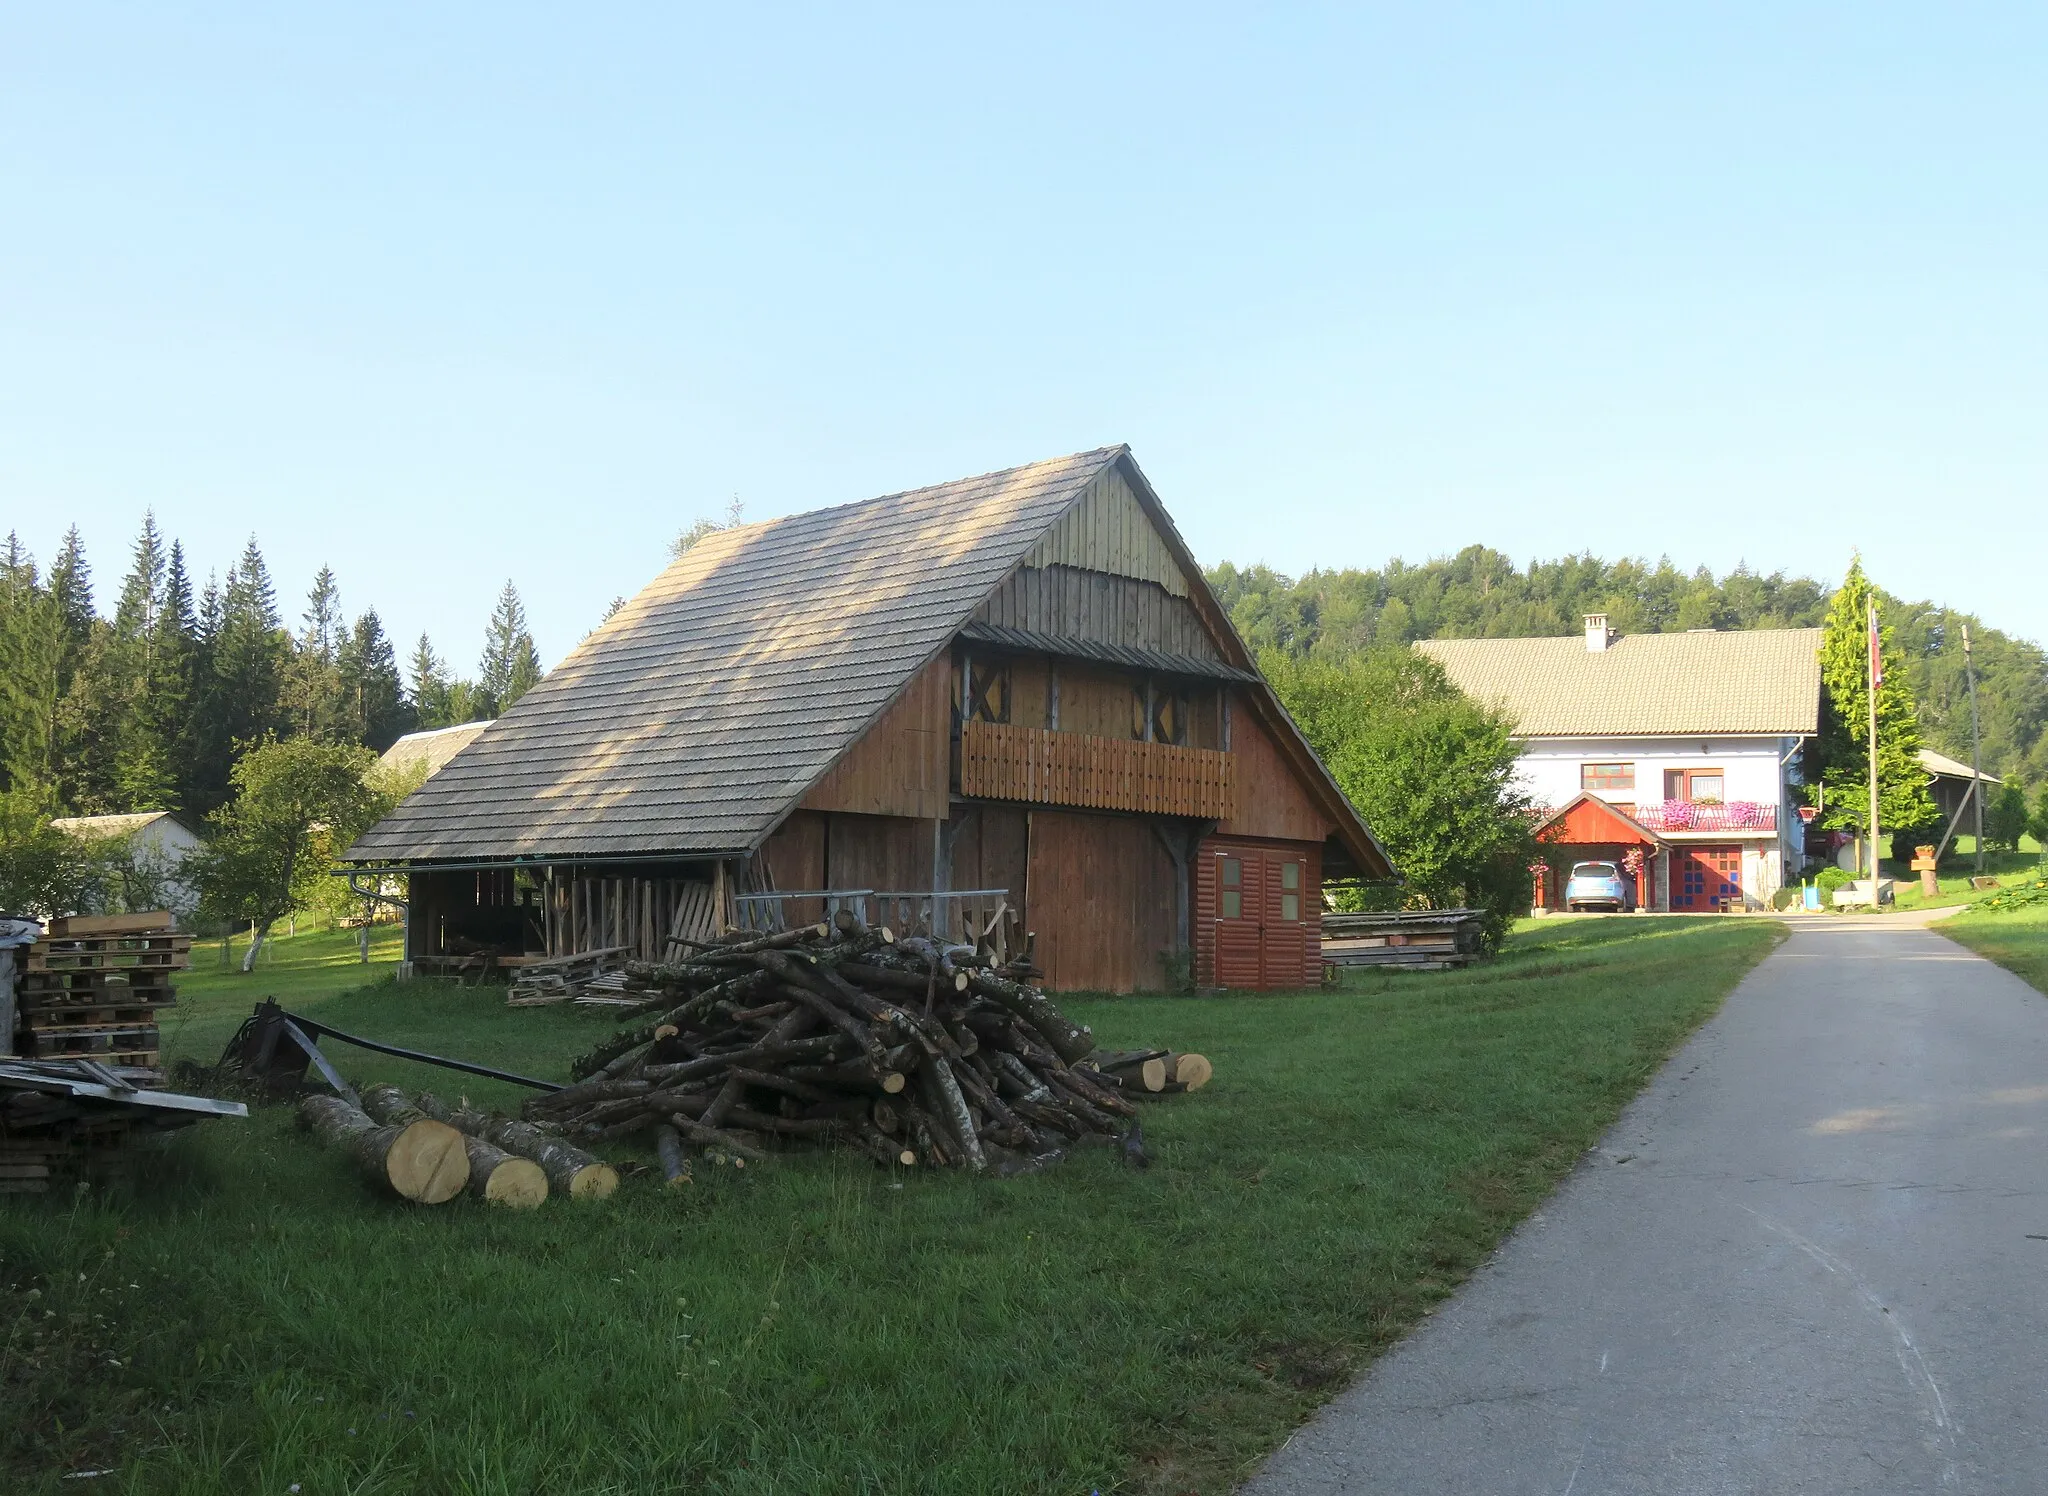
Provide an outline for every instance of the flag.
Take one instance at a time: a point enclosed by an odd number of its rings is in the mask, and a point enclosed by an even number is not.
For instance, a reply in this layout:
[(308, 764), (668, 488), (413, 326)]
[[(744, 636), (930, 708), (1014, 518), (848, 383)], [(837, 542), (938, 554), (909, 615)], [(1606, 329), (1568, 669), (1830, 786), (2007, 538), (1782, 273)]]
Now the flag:
[(1884, 680), (1879, 627), (1874, 602), (1869, 606), (1868, 649), (1871, 689), (1874, 693), (1881, 687)]

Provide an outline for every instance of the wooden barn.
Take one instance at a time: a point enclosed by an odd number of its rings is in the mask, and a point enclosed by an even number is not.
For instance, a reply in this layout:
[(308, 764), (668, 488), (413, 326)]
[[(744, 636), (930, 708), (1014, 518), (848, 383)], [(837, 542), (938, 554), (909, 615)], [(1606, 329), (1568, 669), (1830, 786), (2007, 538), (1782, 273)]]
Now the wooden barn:
[(1274, 988), (1318, 981), (1320, 890), (1326, 878), (1390, 879), (1388, 859), (1279, 706), (1127, 448), (1115, 447), (716, 533), (688, 550), (348, 853), (347, 864), (409, 873), (406, 958), (419, 970), (488, 960), (503, 965), (607, 948), (655, 959), (721, 925), (781, 927), (844, 905), (875, 921), (1015, 946), (1026, 937), (1054, 988), (1156, 990), (1188, 972), (1201, 985)]

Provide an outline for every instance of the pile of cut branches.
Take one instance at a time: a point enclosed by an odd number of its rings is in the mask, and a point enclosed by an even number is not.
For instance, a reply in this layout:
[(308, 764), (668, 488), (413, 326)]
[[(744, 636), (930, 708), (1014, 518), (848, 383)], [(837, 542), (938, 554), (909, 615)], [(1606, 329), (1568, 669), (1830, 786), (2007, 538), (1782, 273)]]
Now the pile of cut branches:
[(842, 911), (833, 923), (765, 935), (738, 932), (673, 964), (629, 963), (625, 983), (645, 999), (629, 1017), (643, 1019), (573, 1062), (577, 1084), (526, 1103), (527, 1118), (590, 1146), (652, 1134), (671, 1182), (688, 1177), (687, 1144), (722, 1162), (760, 1159), (776, 1144), (832, 1144), (860, 1150), (882, 1163), (1018, 1172), (1044, 1166), (1084, 1140), (1121, 1141), (1136, 1162), (1144, 1162), (1134, 1097), (1197, 1086), (1209, 1075), (1207, 1062), (1189, 1055), (1167, 1079), (1167, 1051), (1098, 1057), (1091, 1031), (1072, 1022), (1030, 979), (1036, 971), (1021, 962), (998, 968), (986, 954), (869, 927)]

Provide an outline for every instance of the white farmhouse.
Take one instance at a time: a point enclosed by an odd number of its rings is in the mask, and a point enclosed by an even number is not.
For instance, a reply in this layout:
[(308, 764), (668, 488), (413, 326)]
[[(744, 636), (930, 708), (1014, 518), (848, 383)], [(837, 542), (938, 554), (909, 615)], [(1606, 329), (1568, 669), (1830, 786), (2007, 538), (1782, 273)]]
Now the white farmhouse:
[(1801, 751), (1820, 731), (1820, 629), (1713, 631), (1617, 636), (1602, 613), (1586, 616), (1584, 637), (1434, 641), (1417, 644), (1468, 695), (1503, 708), (1516, 724), (1521, 785), (1545, 812), (1539, 835), (1556, 848), (1536, 889), (1539, 907), (1554, 907), (1572, 861), (1624, 858), (1635, 850), (1640, 907), (1695, 912), (1765, 906), (1777, 889), (1798, 877), (1804, 860), (1804, 824), (1797, 812)]

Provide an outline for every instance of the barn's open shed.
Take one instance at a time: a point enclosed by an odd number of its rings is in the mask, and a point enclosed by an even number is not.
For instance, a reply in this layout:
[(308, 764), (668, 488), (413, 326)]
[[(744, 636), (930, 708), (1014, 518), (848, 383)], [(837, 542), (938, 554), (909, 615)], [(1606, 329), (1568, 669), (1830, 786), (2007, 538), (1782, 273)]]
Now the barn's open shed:
[(1322, 882), (1393, 877), (1388, 859), (1274, 698), (1127, 448), (1115, 447), (712, 534), (686, 552), (347, 853), (350, 866), (403, 869), (410, 879), (406, 958), (420, 968), (488, 959), (504, 963), (613, 946), (650, 960), (721, 925), (776, 926), (815, 918), (831, 903), (857, 903), (868, 919), (1015, 944), (1028, 933), (1052, 987), (1120, 991), (1161, 988), (1185, 965), (1202, 984), (1269, 988), (1317, 981)]

